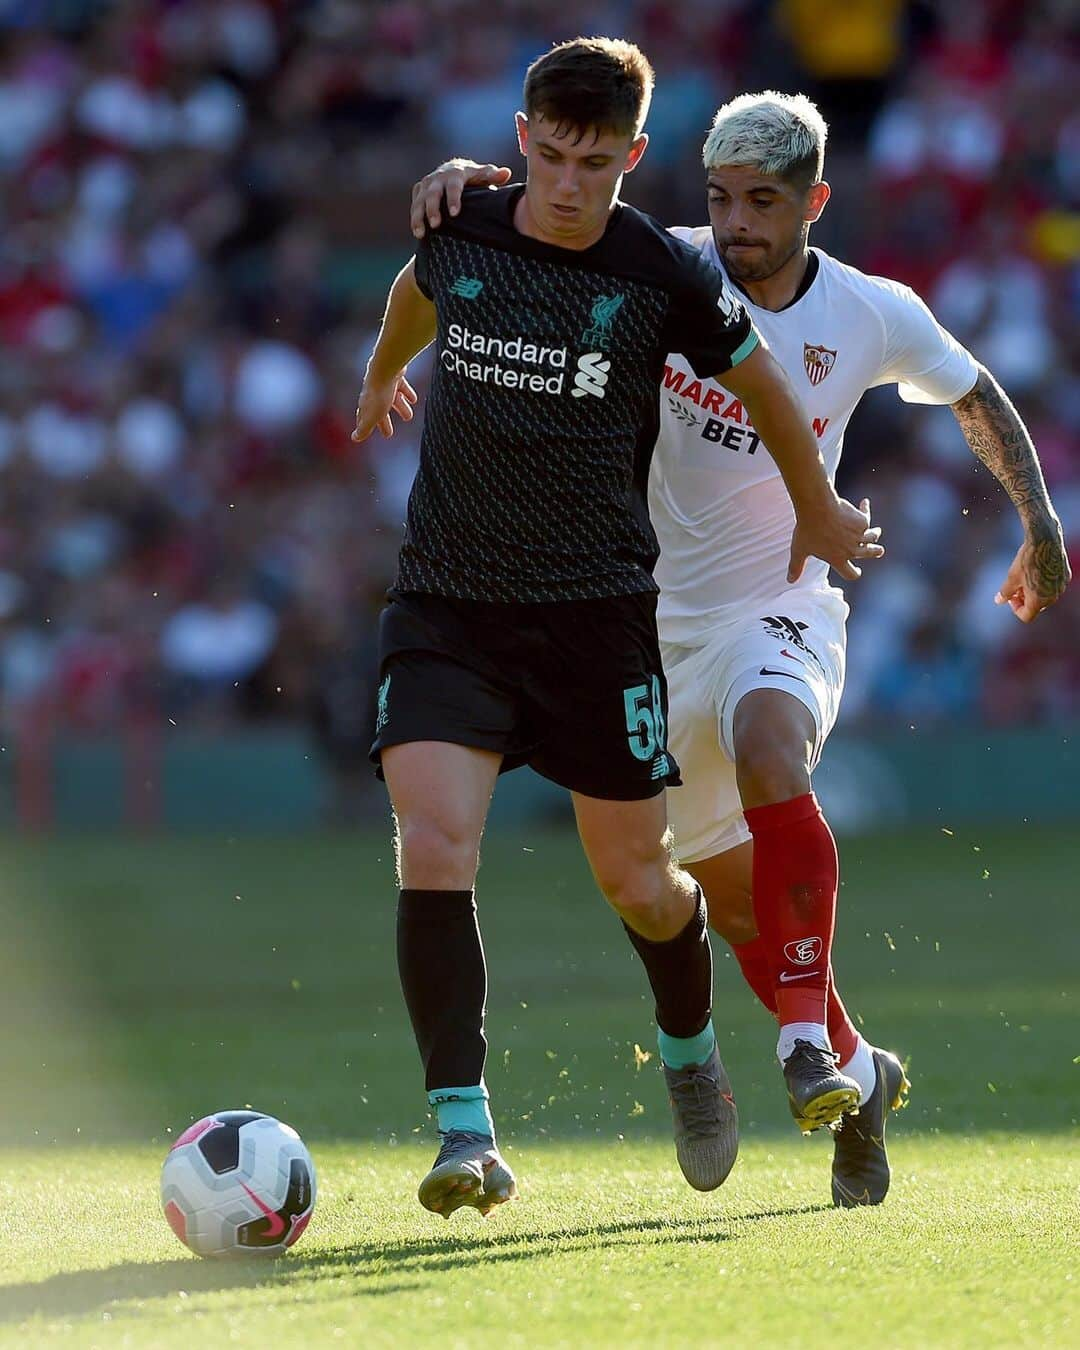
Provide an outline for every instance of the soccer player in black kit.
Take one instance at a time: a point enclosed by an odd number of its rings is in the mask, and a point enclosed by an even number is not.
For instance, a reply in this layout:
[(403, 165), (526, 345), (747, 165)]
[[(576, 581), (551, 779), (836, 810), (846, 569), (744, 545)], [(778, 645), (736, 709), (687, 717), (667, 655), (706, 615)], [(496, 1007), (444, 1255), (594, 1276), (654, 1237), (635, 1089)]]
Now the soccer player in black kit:
[(423, 1206), (444, 1216), (467, 1204), (485, 1213), (516, 1194), (513, 1175), (498, 1151), (484, 1080), (486, 971), (473, 894), (481, 835), (498, 773), (525, 764), (571, 791), (580, 837), (599, 887), (620, 918), (645, 967), (655, 999), (661, 1058), (673, 1110), (678, 1161), (689, 1183), (702, 1191), (720, 1186), (736, 1158), (738, 1119), (711, 1022), (712, 967), (703, 896), (669, 854), (663, 789), (681, 781), (666, 744), (667, 698), (655, 627), (657, 545), (644, 504), (650, 454), (657, 433), (659, 377), (668, 351), (683, 352), (699, 375), (716, 377), (741, 401), (780, 467), (798, 514), (790, 561), (794, 576), (812, 553), (852, 576), (850, 560), (877, 546), (866, 515), (835, 496), (796, 396), (716, 270), (652, 219), (617, 200), (621, 179), (642, 157), (653, 72), (637, 47), (614, 39), (581, 39), (556, 47), (528, 68), (518, 129), (527, 183), (467, 193), (457, 218), (427, 235), (394, 283), (360, 396), (353, 440), (392, 432), (393, 415), (410, 418), (415, 395), (405, 376), (408, 360), (435, 339), (435, 370), (396, 580), (381, 620), (379, 705), (373, 755), (387, 784), (396, 818), (399, 879), (397, 962), (443, 1146), (418, 1191)]

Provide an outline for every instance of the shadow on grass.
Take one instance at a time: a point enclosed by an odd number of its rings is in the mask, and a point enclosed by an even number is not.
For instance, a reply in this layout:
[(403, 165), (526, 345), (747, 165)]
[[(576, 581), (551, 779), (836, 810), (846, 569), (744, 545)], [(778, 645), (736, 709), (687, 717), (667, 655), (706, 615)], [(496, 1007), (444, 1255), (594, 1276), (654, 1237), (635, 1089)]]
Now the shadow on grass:
[(365, 1243), (307, 1254), (297, 1252), (278, 1262), (254, 1261), (211, 1262), (185, 1258), (162, 1262), (129, 1262), (102, 1269), (57, 1274), (42, 1281), (0, 1287), (0, 1323), (18, 1323), (35, 1316), (78, 1316), (99, 1313), (114, 1303), (264, 1286), (275, 1287), (326, 1274), (352, 1272), (360, 1279), (353, 1292), (360, 1296), (380, 1296), (417, 1288), (423, 1276), (474, 1265), (480, 1259), (487, 1265), (529, 1260), (571, 1252), (633, 1245), (646, 1234), (651, 1245), (733, 1240), (733, 1224), (789, 1217), (831, 1210), (831, 1205), (806, 1205), (713, 1218), (629, 1220), (532, 1233), (475, 1234), (389, 1243)]

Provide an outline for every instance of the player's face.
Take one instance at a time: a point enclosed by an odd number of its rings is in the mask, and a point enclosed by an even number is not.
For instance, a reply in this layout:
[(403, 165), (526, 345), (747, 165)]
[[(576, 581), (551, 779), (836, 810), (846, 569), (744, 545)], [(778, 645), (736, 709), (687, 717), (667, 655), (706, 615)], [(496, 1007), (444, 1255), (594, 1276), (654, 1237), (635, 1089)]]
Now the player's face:
[(521, 112), (517, 116), (518, 142), (527, 162), (526, 194), (532, 220), (544, 239), (568, 247), (583, 247), (599, 238), (605, 228), (623, 175), (635, 168), (647, 144), (647, 137), (589, 130), (582, 134), (538, 116), (529, 121)]
[(706, 175), (710, 219), (717, 248), (731, 277), (740, 282), (758, 282), (772, 276), (805, 248), (809, 225), (819, 217), (829, 194), (828, 186), (822, 183), (803, 191), (779, 178), (762, 174), (752, 166), (727, 166), (711, 168)]

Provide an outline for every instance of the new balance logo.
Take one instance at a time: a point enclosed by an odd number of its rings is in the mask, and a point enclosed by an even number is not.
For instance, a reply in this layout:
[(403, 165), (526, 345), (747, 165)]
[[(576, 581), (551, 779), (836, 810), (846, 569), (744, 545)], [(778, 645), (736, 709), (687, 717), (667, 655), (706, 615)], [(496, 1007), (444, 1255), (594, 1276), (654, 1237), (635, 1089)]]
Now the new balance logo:
[(603, 399), (611, 363), (609, 359), (605, 359), (602, 352), (590, 352), (581, 356), (578, 361), (578, 368), (574, 378), (575, 387), (572, 391), (572, 397), (580, 398), (588, 394)]
[(658, 780), (667, 776), (670, 771), (670, 763), (669, 758), (666, 753), (661, 752), (656, 758), (653, 763), (651, 771), (651, 779)]
[(450, 293), (469, 300), (477, 298), (483, 288), (483, 284), (478, 278), (472, 278), (460, 275), (449, 288)]

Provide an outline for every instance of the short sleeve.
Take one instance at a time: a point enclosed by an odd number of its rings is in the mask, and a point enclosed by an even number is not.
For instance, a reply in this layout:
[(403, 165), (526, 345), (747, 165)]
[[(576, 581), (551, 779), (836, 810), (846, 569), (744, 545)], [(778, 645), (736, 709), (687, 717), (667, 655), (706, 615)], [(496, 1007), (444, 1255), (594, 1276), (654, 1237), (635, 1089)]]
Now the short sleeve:
[(678, 287), (674, 291), (665, 326), (667, 350), (682, 353), (699, 377), (719, 375), (737, 365), (759, 345), (760, 339), (745, 308), (729, 289), (721, 272), (696, 253), (689, 253), (680, 258)]
[(426, 232), (417, 242), (415, 254), (414, 278), (421, 293), (429, 300), (434, 300), (430, 276), (430, 230)]
[(938, 405), (954, 403), (971, 390), (977, 379), (978, 365), (969, 351), (941, 326), (921, 298), (909, 288), (894, 282), (879, 281), (879, 311), (885, 326), (885, 350), (880, 373), (874, 384), (897, 383), (900, 397), (906, 402)]

